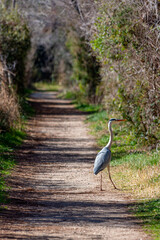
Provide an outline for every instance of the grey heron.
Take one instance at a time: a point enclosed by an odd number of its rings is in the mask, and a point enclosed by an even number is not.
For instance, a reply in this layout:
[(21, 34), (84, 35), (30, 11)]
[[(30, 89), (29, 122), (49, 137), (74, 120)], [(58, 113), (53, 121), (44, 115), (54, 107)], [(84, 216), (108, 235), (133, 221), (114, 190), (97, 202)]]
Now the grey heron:
[(101, 172), (101, 176), (100, 189), (102, 192), (102, 171), (107, 167), (109, 175), (109, 178), (115, 189), (117, 189), (117, 188), (114, 183), (111, 177), (110, 170), (111, 152), (111, 147), (113, 139), (112, 123), (115, 122), (126, 121), (126, 119), (117, 119), (113, 118), (109, 120), (108, 127), (110, 134), (109, 142), (108, 143), (97, 155), (95, 159), (94, 166), (94, 174), (96, 175), (100, 172)]

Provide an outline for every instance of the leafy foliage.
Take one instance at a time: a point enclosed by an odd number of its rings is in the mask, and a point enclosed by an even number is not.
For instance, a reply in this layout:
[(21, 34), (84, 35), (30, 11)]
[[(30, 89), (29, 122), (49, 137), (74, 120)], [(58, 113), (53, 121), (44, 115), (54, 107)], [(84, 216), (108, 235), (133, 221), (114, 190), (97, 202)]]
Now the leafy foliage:
[(27, 52), (30, 46), (30, 33), (28, 28), (26, 24), (16, 11), (17, 10), (12, 10), (10, 11), (6, 9), (7, 8), (1, 6), (0, 9), (0, 43), (1, 47), (0, 49), (2, 58), (6, 65), (8, 70), (12, 72), (13, 74), (13, 82), (16, 86), (18, 93), (23, 93), (24, 87), (25, 60), (26, 60)]
[(0, 202), (4, 201), (7, 188), (6, 182), (5, 180), (7, 175), (9, 174), (15, 163), (12, 156), (10, 154), (16, 146), (20, 145), (25, 136), (25, 134), (19, 130), (22, 126), (21, 118), (24, 117), (24, 111), (26, 111), (26, 103), (25, 105), (25, 109), (21, 110), (24, 106), (25, 80), (25, 61), (27, 56), (27, 52), (30, 46), (30, 34), (27, 26), (23, 19), (19, 15), (16, 10), (10, 9), (7, 10), (1, 3), (0, 8), (0, 99), (1, 97), (0, 106), (0, 153), (1, 151), (0, 160)]
[(25, 91), (25, 61), (27, 56), (27, 52), (30, 46), (30, 35), (29, 30), (26, 24), (23, 19), (19, 15), (16, 10), (10, 9), (7, 10), (2, 4), (0, 7), (0, 58), (1, 56), (0, 65), (0, 96), (1, 100), (0, 105), (0, 130), (9, 131), (10, 129), (20, 127), (20, 113), (21, 109), (20, 104), (22, 102), (20, 96), (25, 97), (21, 95), (23, 95)]
[[(98, 57), (102, 64), (102, 69), (101, 73), (105, 86), (105, 95), (104, 99), (106, 103), (106, 109), (110, 112), (119, 113), (130, 121), (130, 126), (134, 132), (136, 138), (139, 138), (139, 141), (144, 143), (156, 145), (158, 141), (160, 134), (158, 126), (159, 126), (160, 110), (159, 105), (160, 93), (158, 89), (159, 83), (159, 73), (158, 73), (160, 54), (160, 45), (157, 40), (159, 32), (158, 23), (158, 19), (155, 15), (155, 11), (147, 9), (138, 1), (127, 1), (120, 2), (116, 0), (112, 1), (107, 1), (100, 0), (99, 9), (95, 23), (95, 28), (92, 37), (91, 44)], [(139, 10), (143, 8), (143, 12)]]
[(101, 81), (99, 72), (100, 66), (96, 59), (96, 58), (93, 54), (89, 45), (83, 37), (77, 37), (79, 36), (75, 33), (70, 33), (66, 44), (72, 56), (72, 63), (73, 73), (71, 77), (71, 81), (73, 85), (74, 85), (76, 89), (78, 86), (78, 90), (82, 98), (82, 96), (90, 103), (95, 103), (99, 102), (101, 97), (100, 94), (98, 87)]

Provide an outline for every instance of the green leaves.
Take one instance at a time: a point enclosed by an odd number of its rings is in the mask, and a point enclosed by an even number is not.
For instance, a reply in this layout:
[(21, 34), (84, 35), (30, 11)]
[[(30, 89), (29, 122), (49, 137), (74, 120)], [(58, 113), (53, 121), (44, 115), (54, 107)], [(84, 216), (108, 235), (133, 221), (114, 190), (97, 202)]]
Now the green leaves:
[(27, 53), (28, 50), (30, 46), (30, 33), (28, 28), (22, 17), (20, 17), (16, 10), (12, 10), (10, 11), (4, 8), (0, 7), (0, 37), (1, 53), (6, 62), (8, 67), (12, 72), (16, 74), (13, 79), (18, 89), (19, 93), (24, 91), (23, 90), (24, 86), (23, 77), (24, 79), (25, 60)]
[(109, 61), (111, 62), (115, 60), (121, 60), (124, 58), (126, 49), (132, 40), (132, 35), (131, 31), (132, 27), (132, 18), (131, 20), (132, 9), (127, 7), (128, 6), (122, 6), (122, 10), (118, 9), (116, 10), (112, 16), (113, 17), (108, 17), (109, 15), (106, 16), (106, 13), (103, 12), (97, 19), (96, 23), (95, 24), (97, 30), (97, 34), (94, 34), (93, 39), (91, 42), (92, 47), (94, 51), (98, 52), (101, 58), (102, 61), (104, 57), (106, 57), (111, 60)]
[(95, 24), (94, 34), (92, 36), (91, 45), (102, 65), (102, 82), (104, 83), (106, 108), (111, 114), (118, 112), (130, 122), (130, 128), (134, 132), (134, 137), (138, 139), (139, 143), (143, 143), (145, 145), (151, 145), (155, 147), (160, 135), (158, 120), (160, 117), (159, 100), (160, 98), (158, 89), (159, 75), (159, 57), (155, 60), (155, 56), (159, 56), (159, 51), (160, 46), (156, 40), (158, 37), (156, 34), (154, 26), (144, 24), (144, 18), (142, 21), (142, 15), (139, 11), (140, 6), (138, 1), (132, 1), (132, 3), (127, 1), (115, 1), (108, 0), (107, 2), (102, 0), (99, 8), (98, 15)]
[(98, 94), (97, 88), (100, 84), (101, 80), (99, 72), (100, 67), (99, 62), (98, 62), (96, 57), (94, 56), (91, 48), (87, 42), (84, 37), (79, 37), (78, 35), (74, 36), (74, 34), (72, 34), (68, 36), (68, 40), (66, 44), (70, 53), (72, 56), (72, 70), (73, 72), (71, 77), (73, 85), (79, 92), (79, 95), (85, 99), (87, 103), (93, 104), (97, 102)]

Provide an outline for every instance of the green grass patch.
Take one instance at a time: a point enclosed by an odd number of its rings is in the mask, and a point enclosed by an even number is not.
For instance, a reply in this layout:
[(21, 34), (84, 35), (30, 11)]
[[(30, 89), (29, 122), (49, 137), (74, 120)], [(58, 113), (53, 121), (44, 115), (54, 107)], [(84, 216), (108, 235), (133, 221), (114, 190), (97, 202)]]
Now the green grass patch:
[(126, 151), (126, 154), (118, 157), (117, 159), (114, 159), (114, 155), (113, 157), (112, 166), (116, 166), (121, 165), (125, 163), (127, 163), (127, 164), (130, 168), (137, 169), (141, 170), (148, 166), (158, 165), (159, 163), (160, 156), (160, 152), (154, 152), (149, 154), (145, 152), (140, 153), (142, 152), (128, 153)]
[(141, 202), (143, 203), (136, 204), (135, 208), (134, 206), (134, 211), (136, 215), (142, 219), (144, 221), (147, 231), (150, 230), (150, 232), (154, 235), (154, 239), (156, 240), (160, 240), (160, 199), (152, 199), (154, 200), (146, 201)]
[(80, 110), (81, 111), (90, 113), (97, 112), (98, 112), (101, 106), (95, 105), (84, 103), (77, 103), (76, 106), (76, 108)]
[(77, 92), (72, 91), (66, 91), (68, 92), (63, 92), (60, 94), (60, 98), (61, 97), (64, 99), (73, 100), (77, 100)]
[(21, 113), (21, 115), (22, 121), (27, 119), (29, 117), (34, 115), (35, 113), (35, 112), (29, 101), (29, 97), (33, 92), (33, 90), (29, 89), (25, 89), (25, 93), (23, 94), (23, 98), (21, 95), (20, 99)]
[(107, 124), (109, 119), (107, 114), (106, 111), (102, 110), (104, 111), (100, 111), (90, 115), (87, 117), (87, 121), (90, 122), (94, 123), (95, 121), (96, 125), (98, 125), (102, 123)]
[(10, 171), (15, 165), (14, 157), (12, 155), (13, 150), (17, 147), (21, 145), (26, 135), (25, 133), (19, 130), (13, 130), (13, 129), (8, 132), (1, 133), (0, 138), (0, 203), (5, 203), (6, 199), (6, 191), (8, 188), (8, 187), (5, 180), (6, 178), (10, 173)]
[(34, 87), (38, 90), (43, 91), (59, 91), (61, 88), (61, 86), (53, 82), (54, 83), (50, 82), (43, 81), (39, 82), (34, 83)]
[(98, 112), (102, 109), (102, 106), (100, 105), (96, 105), (88, 103), (88, 102), (84, 97), (79, 91), (68, 91), (61, 93), (59, 96), (64, 99), (72, 100), (72, 102), (75, 106), (78, 109), (83, 112), (93, 113)]
[(20, 130), (16, 130), (14, 129), (7, 132), (1, 133), (0, 138), (0, 152), (3, 153), (12, 151), (15, 147), (20, 146), (22, 142), (26, 135), (26, 133)]
[(24, 98), (26, 99), (23, 99), (21, 104), (22, 108), (21, 115), (22, 122), (27, 120), (29, 116), (30, 117), (33, 116), (35, 113), (35, 111), (31, 105), (28, 99), (29, 98)]
[(8, 190), (8, 186), (6, 185), (6, 181), (5, 181), (7, 176), (10, 174), (10, 170), (15, 166), (15, 162), (12, 156), (3, 154), (4, 155), (0, 156), (0, 207), (1, 209), (1, 204), (6, 202), (6, 198), (7, 196), (6, 191)]

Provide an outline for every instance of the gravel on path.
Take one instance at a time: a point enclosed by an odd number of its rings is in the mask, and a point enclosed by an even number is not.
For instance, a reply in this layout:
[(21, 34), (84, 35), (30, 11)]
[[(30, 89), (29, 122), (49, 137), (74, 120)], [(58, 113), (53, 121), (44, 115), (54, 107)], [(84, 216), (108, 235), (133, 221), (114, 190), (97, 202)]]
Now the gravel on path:
[(51, 92), (37, 92), (32, 94), (30, 100), (36, 111), (36, 115), (28, 121), (27, 130), (28, 136), (23, 145), (15, 154), (18, 164), (12, 173), (8, 181), (11, 187), (9, 194), (10, 198), (7, 208), (0, 212), (0, 239), (35, 239), (39, 240), (44, 239), (60, 239), (71, 240), (82, 239), (129, 240), (146, 240), (150, 239), (143, 231), (141, 227), (141, 222), (128, 211), (128, 207), (134, 204), (128, 200), (121, 191), (114, 190), (113, 187), (107, 178), (103, 180), (104, 191), (100, 191), (99, 186), (100, 175), (94, 177), (93, 170), (93, 163), (98, 150), (93, 137), (88, 132), (86, 125), (84, 124), (85, 114), (75, 109), (69, 100), (57, 99), (57, 93)]

